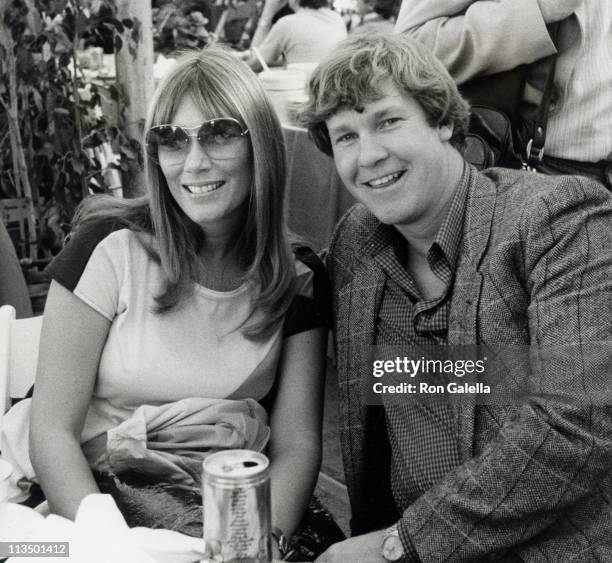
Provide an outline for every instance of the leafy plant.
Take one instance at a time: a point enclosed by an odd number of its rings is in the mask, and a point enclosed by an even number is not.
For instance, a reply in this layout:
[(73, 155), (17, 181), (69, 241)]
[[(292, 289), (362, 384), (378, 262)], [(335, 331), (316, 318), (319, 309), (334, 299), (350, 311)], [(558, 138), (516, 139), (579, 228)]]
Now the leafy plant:
[[(30, 203), (31, 226), (41, 217), (51, 216), (61, 231), (67, 232), (76, 204), (89, 193), (108, 191), (107, 169), (96, 155), (95, 149), (108, 142), (121, 157), (119, 164), (106, 164), (111, 167), (126, 168), (129, 160), (136, 161), (140, 158), (139, 142), (128, 138), (101, 113), (101, 90), (94, 84), (88, 84), (78, 62), (77, 52), (84, 36), (95, 36), (110, 28), (113, 32), (115, 49), (132, 48), (139, 32), (137, 22), (116, 19), (114, 3), (110, 0), (75, 1), (65, 0), (12, 0), (0, 4), (0, 131), (8, 131), (5, 135), (0, 134), (0, 197), (23, 197)], [(114, 100), (121, 101), (121, 92), (113, 85), (109, 90)], [(38, 230), (43, 231), (47, 226), (40, 224)], [(36, 235), (31, 229), (30, 238)]]
[(155, 51), (165, 54), (169, 54), (182, 49), (201, 49), (212, 41), (213, 37), (209, 30), (211, 8), (205, 4), (195, 7), (184, 5), (177, 7), (174, 2), (157, 2), (158, 6), (152, 9), (154, 43)]

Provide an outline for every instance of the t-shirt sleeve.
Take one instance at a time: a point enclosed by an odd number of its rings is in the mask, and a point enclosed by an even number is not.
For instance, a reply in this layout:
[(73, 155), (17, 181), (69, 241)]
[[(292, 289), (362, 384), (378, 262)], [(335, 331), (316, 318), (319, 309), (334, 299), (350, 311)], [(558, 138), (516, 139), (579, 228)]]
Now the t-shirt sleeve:
[(331, 316), (331, 291), (327, 272), (322, 262), (316, 254), (308, 247), (296, 247), (294, 251), (296, 262), (297, 285), (296, 295), (288, 310), (285, 321), (284, 330), (285, 337), (316, 328), (324, 327), (329, 329)]
[(74, 233), (65, 247), (46, 269), (53, 279), (106, 318), (112, 320), (118, 311), (119, 293), (125, 267), (125, 246), (122, 242), (123, 237), (113, 231), (116, 226), (109, 224), (101, 224), (89, 225), (85, 224)]

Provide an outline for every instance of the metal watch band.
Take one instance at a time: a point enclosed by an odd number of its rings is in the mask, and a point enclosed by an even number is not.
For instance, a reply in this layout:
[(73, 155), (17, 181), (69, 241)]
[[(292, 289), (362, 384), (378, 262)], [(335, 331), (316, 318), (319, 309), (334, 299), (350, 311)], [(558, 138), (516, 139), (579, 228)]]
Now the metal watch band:
[(404, 561), (405, 553), (403, 546), (399, 537), (398, 525), (396, 523), (385, 530), (383, 534), (383, 542), (381, 552), (382, 557), (387, 561), (392, 562), (397, 562)]
[(271, 535), (277, 543), (278, 547), (281, 557), (285, 557), (289, 549), (289, 545), (286, 537), (282, 531), (277, 527), (272, 527), (271, 531)]

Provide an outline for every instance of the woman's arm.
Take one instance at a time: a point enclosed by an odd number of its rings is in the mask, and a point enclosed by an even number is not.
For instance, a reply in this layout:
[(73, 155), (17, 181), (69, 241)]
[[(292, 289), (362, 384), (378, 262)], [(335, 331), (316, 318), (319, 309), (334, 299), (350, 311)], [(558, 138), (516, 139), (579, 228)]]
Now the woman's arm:
[(279, 387), (271, 419), (271, 438), (268, 451), (271, 461), (272, 522), (289, 538), (294, 532), (310, 500), (317, 479), (321, 458), (321, 429), (327, 329), (317, 328), (290, 336), (285, 340), (279, 368)]
[(38, 368), (32, 407), (30, 437), (30, 454), (33, 466), (53, 512), (73, 520), (81, 500), (88, 494), (99, 492), (88, 464), (80, 446), (80, 438), (95, 382), (102, 350), (109, 330), (111, 322), (58, 283), (52, 281), (44, 313)]

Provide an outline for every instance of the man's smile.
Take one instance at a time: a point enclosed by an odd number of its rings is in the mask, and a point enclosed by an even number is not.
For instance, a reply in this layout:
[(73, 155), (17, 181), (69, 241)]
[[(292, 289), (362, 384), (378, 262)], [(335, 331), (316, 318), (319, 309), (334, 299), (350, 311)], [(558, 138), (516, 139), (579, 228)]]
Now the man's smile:
[(374, 178), (365, 182), (362, 182), (362, 184), (370, 188), (378, 189), (385, 188), (393, 184), (398, 180), (405, 174), (406, 170), (401, 170), (396, 172), (395, 172)]

